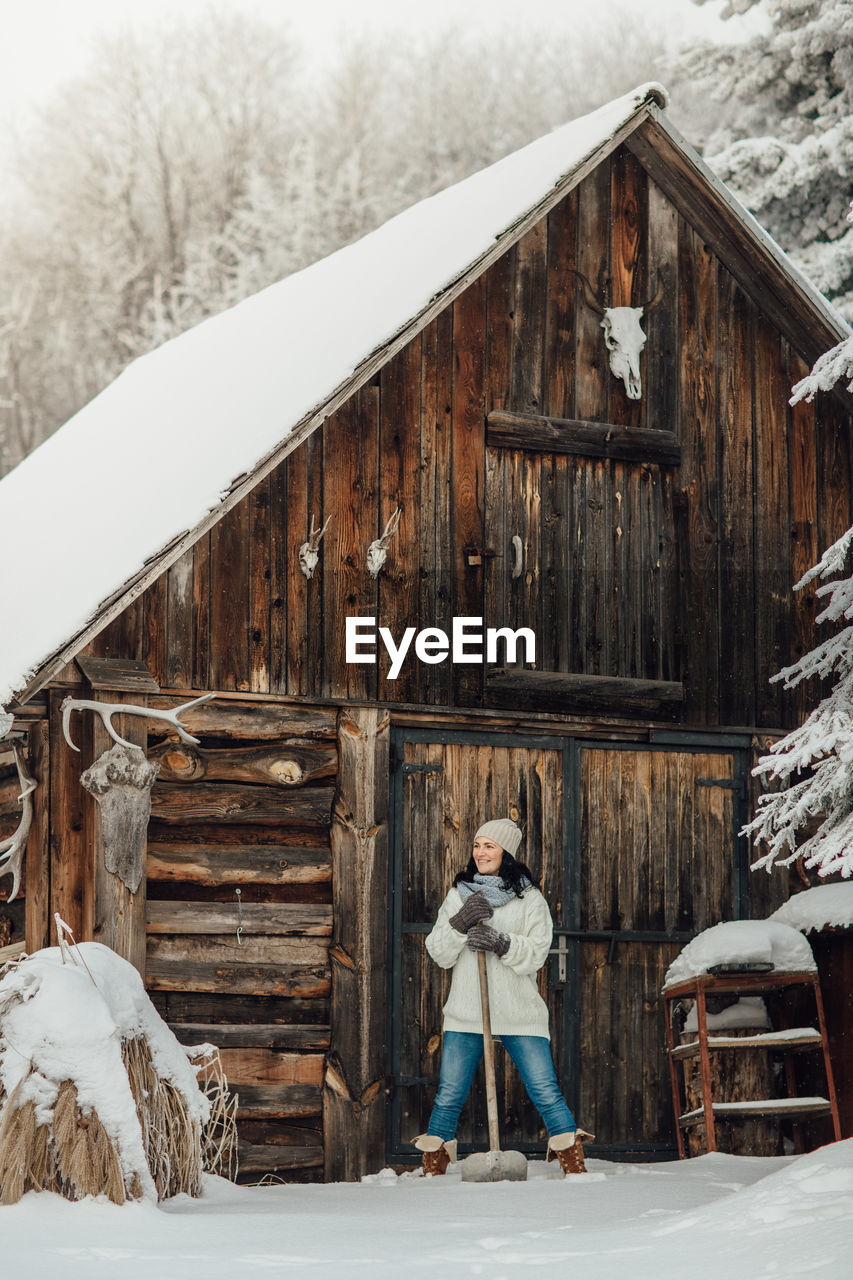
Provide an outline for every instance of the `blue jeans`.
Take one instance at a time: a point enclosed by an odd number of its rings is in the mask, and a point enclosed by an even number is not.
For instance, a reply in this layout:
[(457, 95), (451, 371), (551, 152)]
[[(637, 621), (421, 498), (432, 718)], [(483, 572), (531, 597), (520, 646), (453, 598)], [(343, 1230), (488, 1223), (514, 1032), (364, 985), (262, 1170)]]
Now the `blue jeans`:
[[(519, 1035), (504, 1035), (499, 1037), (522, 1078), (526, 1091), (542, 1117), (549, 1135), (576, 1130), (576, 1123), (557, 1083), (548, 1038)], [(439, 1087), (431, 1114), (427, 1132), (448, 1141), (455, 1136), (460, 1112), (470, 1090), (474, 1075), (484, 1052), (482, 1034), (448, 1031), (444, 1035)]]

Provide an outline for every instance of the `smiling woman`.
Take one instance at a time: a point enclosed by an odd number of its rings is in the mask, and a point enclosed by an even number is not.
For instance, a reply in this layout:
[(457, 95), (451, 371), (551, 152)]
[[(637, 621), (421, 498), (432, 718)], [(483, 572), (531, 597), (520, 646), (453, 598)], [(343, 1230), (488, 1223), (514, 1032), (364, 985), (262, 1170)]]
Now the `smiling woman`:
[(516, 859), (523, 833), (509, 817), (486, 822), (477, 830), (467, 867), (458, 874), (439, 911), (435, 925), (425, 941), (428, 953), (441, 968), (454, 970), (449, 997), (443, 1009), (444, 1038), (439, 1087), (426, 1132), (413, 1141), (422, 1154), (424, 1173), (440, 1175), (456, 1157), (456, 1132), (459, 1116), (484, 1052), (484, 1021), (480, 998), (478, 953), (485, 953), (492, 1033), (501, 1039), (549, 1133), (548, 1160), (557, 1159), (565, 1174), (586, 1172), (581, 1139), (593, 1136), (580, 1131), (560, 1090), (550, 1053), (548, 1008), (539, 993), (535, 977), (550, 951), (553, 929), (549, 908), (528, 867)]

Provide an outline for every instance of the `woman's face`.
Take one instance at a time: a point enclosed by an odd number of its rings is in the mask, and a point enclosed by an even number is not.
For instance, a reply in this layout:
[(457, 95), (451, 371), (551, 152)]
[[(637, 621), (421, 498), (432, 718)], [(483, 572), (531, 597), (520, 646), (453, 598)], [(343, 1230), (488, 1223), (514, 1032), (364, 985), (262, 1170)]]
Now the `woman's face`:
[(488, 838), (478, 837), (473, 843), (473, 857), (479, 873), (487, 875), (497, 875), (503, 858), (504, 849)]

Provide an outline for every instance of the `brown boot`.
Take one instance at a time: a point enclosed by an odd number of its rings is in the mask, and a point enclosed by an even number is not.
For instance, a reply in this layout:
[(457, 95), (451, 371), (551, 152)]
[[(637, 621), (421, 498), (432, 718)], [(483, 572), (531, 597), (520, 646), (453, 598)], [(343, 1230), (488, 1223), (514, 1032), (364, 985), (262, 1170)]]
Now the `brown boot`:
[(446, 1142), (435, 1135), (423, 1134), (414, 1139), (413, 1143), (422, 1153), (422, 1165), (424, 1175), (442, 1176), (451, 1162), (455, 1162), (456, 1156), (457, 1143), (455, 1139)]
[(547, 1162), (557, 1159), (565, 1175), (587, 1172), (584, 1160), (582, 1141), (593, 1141), (595, 1136), (580, 1129), (574, 1132), (567, 1132), (553, 1136), (549, 1139), (547, 1155)]

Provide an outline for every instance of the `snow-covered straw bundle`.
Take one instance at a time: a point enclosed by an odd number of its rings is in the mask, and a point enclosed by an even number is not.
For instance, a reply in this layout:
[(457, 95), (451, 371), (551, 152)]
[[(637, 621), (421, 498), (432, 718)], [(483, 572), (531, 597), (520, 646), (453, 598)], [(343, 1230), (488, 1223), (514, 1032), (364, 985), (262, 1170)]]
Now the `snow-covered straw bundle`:
[(101, 944), (83, 943), (71, 948), (47, 948), (8, 966), (0, 982), (0, 1203), (14, 1203), (28, 1190), (53, 1190), (74, 1201), (88, 1195), (105, 1195), (119, 1205), (130, 1199), (163, 1199), (181, 1192), (199, 1195), (202, 1169), (202, 1132), (211, 1108), (184, 1050), (156, 1012), (134, 967)]

